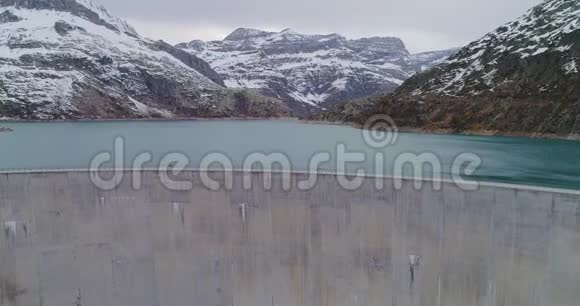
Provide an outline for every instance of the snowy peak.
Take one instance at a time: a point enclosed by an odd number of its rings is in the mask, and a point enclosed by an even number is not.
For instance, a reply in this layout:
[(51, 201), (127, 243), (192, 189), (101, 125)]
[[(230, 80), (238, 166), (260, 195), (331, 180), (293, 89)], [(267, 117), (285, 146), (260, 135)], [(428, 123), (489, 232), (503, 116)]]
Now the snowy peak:
[(233, 41), (246, 40), (246, 39), (258, 37), (267, 35), (269, 32), (259, 30), (255, 29), (245, 28), (241, 28), (237, 29), (227, 36), (224, 40), (229, 41)]
[[(221, 44), (224, 49), (248, 50), (255, 49), (259, 49), (269, 54), (280, 52), (295, 52), (293, 53), (308, 52), (333, 48), (345, 48), (355, 52), (373, 52), (383, 54), (391, 52), (409, 54), (403, 42), (399, 38), (387, 37), (383, 37), (365, 38), (353, 40), (349, 40), (338, 34), (318, 34), (312, 35), (300, 33), (291, 29), (286, 29), (279, 32), (271, 32), (254, 29), (242, 28), (236, 30), (229, 35), (223, 41), (209, 42), (214, 45)], [(199, 40), (195, 40), (187, 44), (180, 44), (177, 46), (193, 49), (200, 49), (207, 46)]]
[(378, 37), (350, 40), (338, 34), (304, 34), (288, 29), (278, 32), (270, 32), (251, 29), (238, 29), (222, 41), (203, 42), (196, 40), (176, 46), (203, 58), (225, 79), (226, 86), (233, 88), (255, 88), (265, 94), (285, 101), (296, 114), (302, 115), (317, 111), (351, 99), (363, 98), (382, 91), (391, 91), (418, 70), (418, 66), (431, 66), (424, 58), (420, 65), (415, 62), (401, 39), (392, 37)]
[(206, 49), (206, 43), (200, 40), (194, 40), (188, 43), (182, 43), (175, 46), (178, 48), (183, 49), (187, 49), (194, 50), (198, 52), (200, 52)]
[(477, 41), (472, 43), (451, 60), (458, 61), (463, 60), (467, 57), (473, 57), (477, 54), (486, 51), (497, 55), (503, 52), (510, 52), (523, 58), (537, 55), (551, 50), (566, 51), (573, 47), (579, 41), (570, 40), (570, 34), (580, 28), (580, 2), (575, 0), (548, 0), (529, 11), (517, 20), (500, 27)]
[(499, 28), (467, 46), (450, 58), (446, 64), (424, 74), (414, 77), (401, 87), (400, 91), (417, 95), (433, 94), (458, 96), (473, 95), (495, 95), (519, 97), (542, 97), (568, 96), (578, 92), (578, 86), (574, 84), (578, 77), (578, 67), (580, 52), (580, 0), (548, 0), (531, 9), (518, 19)]
[(109, 13), (104, 6), (89, 0), (77, 0), (78, 3), (87, 8), (98, 14), (100, 18), (108, 23), (113, 25), (123, 32), (133, 35), (137, 35), (137, 33), (133, 27), (132, 27), (124, 21), (119, 18), (113, 16), (109, 14)]
[(274, 99), (268, 99), (245, 91), (224, 89), (222, 78), (204, 61), (193, 55), (166, 43), (142, 38), (123, 21), (110, 15), (103, 7), (86, 0), (0, 0), (0, 118), (47, 119), (92, 118), (193, 117), (267, 116), (285, 113), (284, 107)]
[(109, 29), (126, 33), (130, 35), (137, 35), (136, 31), (121, 19), (111, 16), (104, 7), (89, 0), (5, 0), (0, 0), (0, 7), (7, 7), (11, 6), (17, 9), (48, 10), (67, 12), (79, 17), (85, 18), (95, 24), (105, 26)]

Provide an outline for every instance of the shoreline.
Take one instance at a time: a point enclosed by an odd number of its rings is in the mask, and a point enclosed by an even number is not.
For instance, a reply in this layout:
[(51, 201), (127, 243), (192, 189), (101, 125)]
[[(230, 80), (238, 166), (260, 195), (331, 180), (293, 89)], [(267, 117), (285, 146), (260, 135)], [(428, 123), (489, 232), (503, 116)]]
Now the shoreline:
[[(362, 125), (354, 123), (337, 121), (310, 120), (293, 117), (274, 117), (270, 118), (252, 117), (236, 117), (214, 118), (193, 117), (191, 118), (118, 118), (96, 119), (50, 119), (46, 120), (38, 119), (0, 119), (0, 133), (9, 132), (14, 132), (14, 130), (2, 131), (2, 123), (73, 123), (77, 122), (82, 123), (89, 122), (189, 122), (230, 121), (279, 121), (294, 122), (303, 124), (337, 126), (349, 127), (357, 129), (363, 129)], [(398, 131), (404, 133), (410, 133), (430, 135), (478, 136), (501, 137), (512, 137), (534, 139), (545, 139), (575, 141), (580, 141), (580, 135), (564, 135), (540, 133), (514, 132), (505, 132), (490, 130), (468, 130), (461, 132), (454, 131), (449, 129), (426, 129), (407, 127), (399, 127)]]
[(101, 118), (93, 119), (89, 118), (79, 119), (0, 119), (0, 125), (3, 123), (63, 123), (72, 122), (70, 123), (79, 122), (140, 122), (144, 121), (159, 122), (188, 121), (245, 121), (299, 121), (300, 119), (293, 117), (236, 117), (211, 118), (199, 117), (191, 117), (189, 118)]
[[(426, 129), (407, 127), (399, 127), (397, 131), (404, 133), (410, 133), (428, 135), (442, 135), (465, 136), (477, 136), (500, 137), (513, 137), (517, 138), (540, 139), (565, 140), (568, 141), (580, 141), (580, 135), (561, 135), (555, 134), (535, 133), (513, 132), (504, 132), (488, 130), (476, 131), (478, 130), (467, 130), (463, 132), (458, 132), (448, 129)], [(336, 121), (303, 120), (298, 119), (298, 121), (305, 124), (322, 125), (347, 126), (362, 130), (363, 126), (359, 124), (346, 122)]]

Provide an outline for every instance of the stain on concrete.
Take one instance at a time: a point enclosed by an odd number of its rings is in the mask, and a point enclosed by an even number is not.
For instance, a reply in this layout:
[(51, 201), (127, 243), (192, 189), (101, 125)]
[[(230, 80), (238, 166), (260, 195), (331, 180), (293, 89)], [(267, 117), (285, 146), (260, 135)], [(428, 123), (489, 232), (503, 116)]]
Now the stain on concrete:
[(421, 256), (417, 255), (409, 255), (409, 261), (410, 279), (410, 283), (411, 287), (414, 285), (415, 281), (415, 276), (418, 271), (418, 269), (420, 265)]
[(0, 305), (4, 305), (5, 302), (12, 304), (15, 304), (17, 301), (19, 296), (21, 296), (27, 293), (27, 290), (21, 287), (15, 282), (7, 278), (0, 276)]

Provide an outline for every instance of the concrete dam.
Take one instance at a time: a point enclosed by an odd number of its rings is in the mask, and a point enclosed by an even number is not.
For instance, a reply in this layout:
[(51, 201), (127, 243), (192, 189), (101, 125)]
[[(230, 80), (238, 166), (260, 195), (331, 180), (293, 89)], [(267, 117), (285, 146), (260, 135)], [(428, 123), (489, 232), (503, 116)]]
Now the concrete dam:
[[(195, 172), (187, 172), (195, 186), (189, 191), (170, 191), (161, 184), (155, 173), (144, 173), (142, 190), (134, 190), (128, 181), (111, 191), (103, 191), (92, 184), (88, 174), (80, 172), (0, 174), (0, 306), (372, 306), (579, 306), (580, 300), (580, 195), (572, 192), (528, 189), (508, 186), (481, 186), (477, 191), (466, 191), (446, 182), (439, 191), (428, 185), (417, 191), (411, 182), (406, 182), (401, 189), (395, 189), (390, 179), (385, 179), (385, 190), (377, 191), (372, 180), (367, 180), (362, 188), (352, 191), (341, 189), (333, 176), (321, 176), (315, 188), (307, 191), (285, 190), (276, 184), (268, 191), (258, 188), (246, 191), (237, 182), (231, 190), (211, 191), (200, 184)], [(260, 182), (264, 175), (256, 172), (254, 179)]]

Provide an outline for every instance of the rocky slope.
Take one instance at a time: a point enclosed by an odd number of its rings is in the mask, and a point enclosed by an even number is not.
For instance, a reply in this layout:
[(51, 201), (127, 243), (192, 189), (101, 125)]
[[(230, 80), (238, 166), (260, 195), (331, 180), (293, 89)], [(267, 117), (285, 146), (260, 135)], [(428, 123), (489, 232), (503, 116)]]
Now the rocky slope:
[[(464, 48), (444, 63), (426, 72), (413, 76), (398, 89), (395, 94), (376, 99), (370, 103), (354, 102), (357, 107), (351, 106), (325, 115), (331, 120), (343, 118), (360, 122), (377, 113), (386, 113), (397, 119), (398, 125), (437, 130), (492, 132), (506, 134), (550, 134), (567, 135), (580, 134), (580, 76), (578, 72), (580, 60), (580, 2), (576, 0), (548, 0), (530, 10), (517, 20), (501, 27)], [(356, 112), (347, 112), (355, 108)]]
[(345, 101), (369, 96), (378, 92), (393, 90), (418, 71), (429, 68), (458, 50), (451, 50), (411, 55), (399, 38), (383, 37), (366, 38), (355, 40), (349, 40), (337, 34), (325, 35), (304, 35), (288, 29), (278, 33), (249, 29), (238, 29), (221, 41), (204, 42), (196, 40), (176, 46), (209, 62), (214, 69), (224, 77), (226, 86), (233, 88), (254, 88), (269, 96), (284, 100), (296, 114), (303, 115), (336, 105)]
[(207, 63), (193, 55), (160, 41), (154, 41), (140, 37), (135, 30), (121, 20), (112, 16), (102, 7), (88, 0), (0, 0), (0, 118), (43, 119), (110, 118), (186, 117), (275, 116), (287, 114), (287, 109), (279, 101), (245, 90), (230, 90), (225, 88), (223, 80)]
[(400, 92), (421, 95), (433, 94), (437, 95), (466, 96), (497, 95), (515, 97), (544, 97), (579, 98), (580, 86), (578, 86), (578, 68), (580, 52), (580, 2), (575, 0), (549, 0), (537, 6), (515, 21), (499, 28), (471, 44), (449, 59), (447, 63), (428, 72), (414, 77), (401, 88)]

